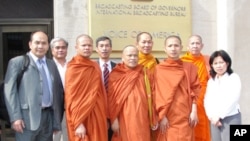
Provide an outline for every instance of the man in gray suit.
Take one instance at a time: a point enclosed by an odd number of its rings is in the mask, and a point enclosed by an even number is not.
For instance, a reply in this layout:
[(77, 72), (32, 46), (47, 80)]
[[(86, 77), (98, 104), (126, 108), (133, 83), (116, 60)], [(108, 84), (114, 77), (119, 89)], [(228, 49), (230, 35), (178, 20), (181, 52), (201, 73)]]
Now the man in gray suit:
[(18, 56), (11, 59), (9, 62), (5, 79), (5, 96), (6, 104), (11, 121), (12, 127), (15, 131), (15, 137), (16, 141), (52, 141), (53, 132), (61, 130), (61, 124), (63, 113), (63, 88), (59, 73), (55, 64), (52, 60), (46, 58), (46, 54), (49, 48), (48, 38), (47, 34), (42, 31), (37, 31), (32, 33), (30, 38), (29, 45), (30, 51), (26, 54), (29, 56), (30, 62), (28, 69), (24, 72), (23, 77), (20, 83), (19, 89), (17, 89), (17, 74), (21, 71), (23, 64), (24, 60), (22, 56)]

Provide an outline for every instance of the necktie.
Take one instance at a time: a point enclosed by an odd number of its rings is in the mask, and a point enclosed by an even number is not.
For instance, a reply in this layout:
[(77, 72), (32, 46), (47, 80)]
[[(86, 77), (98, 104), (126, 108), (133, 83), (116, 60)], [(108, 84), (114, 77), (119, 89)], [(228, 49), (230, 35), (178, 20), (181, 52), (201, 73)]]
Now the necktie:
[(40, 64), (38, 68), (39, 68), (39, 71), (42, 78), (42, 83), (43, 93), (42, 100), (43, 106), (48, 106), (50, 102), (50, 95), (49, 84), (46, 73), (44, 68), (45, 62), (41, 59), (39, 59), (39, 64)]
[(109, 75), (108, 64), (105, 63), (103, 66), (104, 66), (103, 74), (104, 80), (104, 85), (107, 92), (108, 86), (108, 81)]

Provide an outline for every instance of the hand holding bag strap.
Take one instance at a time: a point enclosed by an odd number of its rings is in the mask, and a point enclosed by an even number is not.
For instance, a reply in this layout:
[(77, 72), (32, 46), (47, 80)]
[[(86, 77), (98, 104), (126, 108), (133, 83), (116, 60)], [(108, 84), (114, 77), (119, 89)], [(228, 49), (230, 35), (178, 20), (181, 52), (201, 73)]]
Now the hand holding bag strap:
[(17, 89), (19, 89), (20, 83), (22, 79), (24, 73), (27, 69), (29, 65), (30, 61), (29, 57), (26, 53), (24, 56), (23, 54), (24, 60), (21, 72), (18, 74), (17, 79)]

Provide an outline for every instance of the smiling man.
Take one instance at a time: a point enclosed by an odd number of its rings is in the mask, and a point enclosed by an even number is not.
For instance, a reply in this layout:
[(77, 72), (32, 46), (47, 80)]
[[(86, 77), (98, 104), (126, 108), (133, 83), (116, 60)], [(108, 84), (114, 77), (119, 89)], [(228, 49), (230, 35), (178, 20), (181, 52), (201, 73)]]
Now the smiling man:
[(97, 37), (96, 44), (96, 52), (97, 52), (99, 56), (99, 60), (97, 61), (100, 67), (102, 72), (103, 72), (102, 75), (103, 81), (105, 84), (104, 72), (107, 67), (109, 74), (114, 67), (115, 67), (116, 63), (114, 63), (114, 62), (110, 60), (110, 55), (112, 51), (112, 42), (110, 38), (106, 36), (102, 36), (98, 38)]
[(136, 40), (136, 47), (138, 48), (139, 52), (139, 64), (143, 65), (146, 68), (152, 71), (153, 71), (156, 65), (157, 64), (159, 63), (158, 59), (153, 56), (152, 54), (153, 42), (153, 38), (151, 34), (147, 32), (142, 32), (138, 34)]
[[(62, 82), (64, 88), (65, 74), (67, 66), (67, 62), (66, 57), (67, 55), (68, 43), (65, 39), (60, 37), (55, 37), (57, 38), (53, 38), (50, 43), (51, 51), (51, 52), (53, 56), (53, 60), (55, 63), (59, 72)], [(60, 132), (54, 132), (54, 134), (53, 141), (67, 141), (67, 131), (65, 115), (64, 113), (62, 124), (62, 131)]]
[(9, 113), (12, 126), (15, 132), (15, 141), (52, 141), (52, 137), (53, 133), (61, 130), (61, 123), (63, 112), (63, 86), (61, 82), (60, 76), (56, 66), (54, 62), (46, 57), (46, 54), (49, 48), (48, 36), (45, 32), (41, 31), (36, 31), (31, 34), (29, 45), (30, 50), (27, 54), (29, 58), (30, 62), (28, 68), (24, 73), (22, 78), (19, 84), (21, 85), (17, 89), (17, 78), (22, 69), (23, 64), (24, 60), (22, 56), (18, 56), (11, 59), (8, 64), (7, 72), (5, 78), (5, 88), (4, 86), (6, 105)]
[[(109, 73), (110, 73), (112, 69), (116, 66), (116, 65), (117, 64), (110, 60), (110, 55), (112, 51), (112, 42), (110, 38), (106, 36), (102, 36), (96, 39), (96, 52), (97, 52), (99, 56), (99, 60), (97, 62), (99, 65), (101, 69), (102, 73), (102, 77), (103, 83), (105, 87), (106, 91), (107, 90), (108, 82)], [(111, 138), (113, 133), (109, 125), (108, 134), (108, 140), (111, 141)], [(108, 124), (110, 124), (109, 122)]]
[(105, 36), (102, 36), (96, 39), (96, 51), (98, 54), (100, 59), (98, 60), (105, 62), (109, 62), (109, 58), (112, 51), (112, 42), (110, 38)]
[[(144, 72), (143, 66), (138, 64), (138, 50), (135, 46), (129, 45), (123, 49), (122, 56), (122, 63), (117, 64), (113, 70), (110, 75), (108, 91), (108, 106), (110, 118), (112, 125), (112, 129), (114, 133), (112, 140), (121, 141), (150, 141), (150, 118), (148, 112), (149, 110), (148, 105), (148, 101), (146, 89), (146, 85), (144, 79), (146, 75), (149, 78), (147, 82), (150, 83), (152, 80), (148, 73)], [(156, 125), (156, 122), (153, 123)]]

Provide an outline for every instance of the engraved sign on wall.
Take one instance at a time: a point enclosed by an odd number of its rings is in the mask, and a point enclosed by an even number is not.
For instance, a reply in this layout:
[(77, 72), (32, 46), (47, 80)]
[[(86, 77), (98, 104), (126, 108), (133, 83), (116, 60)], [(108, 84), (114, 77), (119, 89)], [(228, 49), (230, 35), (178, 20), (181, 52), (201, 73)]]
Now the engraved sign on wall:
[[(151, 33), (153, 37), (154, 44), (153, 49), (153, 54), (157, 57), (164, 57), (165, 55), (163, 50), (165, 38), (170, 35), (179, 35), (182, 39), (184, 41), (183, 45), (185, 46), (185, 42), (191, 33), (191, 0), (125, 0), (89, 0), (89, 34), (95, 39), (100, 36), (107, 36), (111, 38), (113, 42), (113, 52), (111, 55), (112, 58), (120, 57), (120, 54), (123, 47), (130, 44), (135, 44), (136, 40), (136, 35), (141, 32), (145, 31)], [(95, 58), (96, 54), (93, 55)]]

